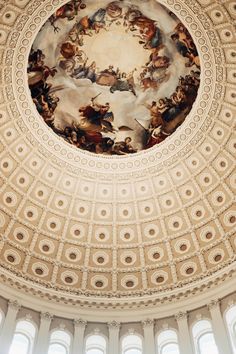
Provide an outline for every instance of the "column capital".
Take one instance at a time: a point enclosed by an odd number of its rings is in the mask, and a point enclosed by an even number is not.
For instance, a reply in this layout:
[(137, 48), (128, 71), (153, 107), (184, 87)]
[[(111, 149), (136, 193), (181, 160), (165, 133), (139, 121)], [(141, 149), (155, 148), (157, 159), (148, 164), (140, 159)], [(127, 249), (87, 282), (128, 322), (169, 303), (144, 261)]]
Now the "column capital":
[(113, 320), (115, 321), (108, 322), (107, 325), (109, 329), (109, 330), (116, 329), (118, 329), (116, 330), (120, 329), (121, 323), (117, 321)]
[(12, 309), (16, 311), (19, 311), (20, 307), (21, 309), (21, 304), (16, 300), (9, 300), (8, 303), (8, 308)]
[(209, 311), (210, 311), (217, 308), (218, 306), (219, 308), (220, 303), (219, 299), (214, 299), (209, 302), (207, 306)]
[(40, 317), (41, 317), (41, 321), (44, 321), (42, 320), (47, 321), (51, 321), (53, 319), (53, 315), (48, 312), (41, 312)]
[(182, 311), (178, 312), (176, 315), (175, 313), (175, 317), (176, 321), (187, 320), (188, 318), (188, 313), (185, 311)]
[(75, 327), (84, 328), (86, 328), (87, 324), (87, 321), (80, 318), (81, 319), (74, 319), (74, 320), (73, 322)]
[(146, 319), (142, 321), (143, 328), (149, 328), (154, 326), (154, 320), (152, 319)]

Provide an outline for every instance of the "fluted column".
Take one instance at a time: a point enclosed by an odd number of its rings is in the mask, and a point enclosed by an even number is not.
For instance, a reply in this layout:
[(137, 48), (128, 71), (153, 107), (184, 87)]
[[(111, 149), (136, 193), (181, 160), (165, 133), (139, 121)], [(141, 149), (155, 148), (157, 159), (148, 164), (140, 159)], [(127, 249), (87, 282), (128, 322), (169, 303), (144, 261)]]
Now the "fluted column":
[(1, 332), (0, 341), (0, 345), (1, 351), (0, 349), (1, 354), (8, 354), (12, 341), (13, 338), (16, 325), (16, 320), (17, 314), (20, 308), (19, 302), (15, 301), (9, 301), (8, 304), (8, 308), (4, 323)]
[(144, 346), (143, 350), (144, 354), (155, 354), (156, 352), (155, 340), (154, 335), (154, 321), (150, 319), (147, 319), (143, 321), (142, 322), (144, 333)]
[(231, 354), (233, 353), (231, 348), (230, 339), (229, 339), (221, 313), (220, 308), (220, 304), (218, 300), (212, 300), (208, 306), (208, 308), (210, 312), (212, 320), (212, 326), (214, 334), (216, 344), (218, 348), (220, 354)]
[(74, 322), (74, 335), (73, 339), (72, 350), (71, 354), (83, 354), (84, 352), (84, 334), (87, 323), (88, 322), (81, 319), (75, 319)]
[(108, 354), (119, 354), (120, 352), (119, 334), (120, 330), (120, 323), (115, 321), (113, 321), (108, 323), (109, 335), (109, 339)]
[(53, 317), (50, 313), (46, 312), (42, 312), (41, 314), (41, 318), (40, 325), (36, 342), (34, 350), (34, 354), (40, 354), (44, 353), (46, 354), (48, 352), (49, 340), (49, 336), (51, 321)]
[(180, 353), (183, 354), (194, 354), (191, 338), (189, 330), (188, 321), (188, 316), (186, 312), (180, 312), (175, 316), (178, 326), (179, 334), (178, 339), (179, 337), (179, 343)]

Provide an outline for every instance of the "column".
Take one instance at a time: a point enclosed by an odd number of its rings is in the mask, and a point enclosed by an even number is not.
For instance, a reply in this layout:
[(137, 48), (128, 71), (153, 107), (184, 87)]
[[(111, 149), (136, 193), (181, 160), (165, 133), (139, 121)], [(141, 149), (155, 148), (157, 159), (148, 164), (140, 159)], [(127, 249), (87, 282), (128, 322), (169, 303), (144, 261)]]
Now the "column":
[(218, 348), (220, 354), (232, 354), (232, 351), (229, 337), (228, 336), (221, 313), (220, 308), (220, 304), (218, 300), (212, 300), (208, 306), (208, 308), (210, 312), (212, 320), (212, 327), (215, 339), (216, 344)]
[(42, 312), (41, 314), (41, 318), (40, 325), (36, 342), (34, 350), (34, 354), (40, 354), (44, 353), (46, 354), (48, 352), (49, 340), (50, 339), (49, 336), (51, 321), (53, 317), (49, 312)]
[(8, 354), (13, 338), (16, 324), (16, 320), (17, 314), (20, 308), (19, 302), (15, 301), (9, 301), (8, 304), (8, 308), (4, 323), (1, 332), (0, 340), (1, 346), (1, 354)]
[(180, 312), (175, 316), (178, 326), (179, 333), (178, 337), (179, 341), (179, 345), (180, 353), (183, 354), (194, 354), (191, 338), (189, 330), (188, 320), (188, 316), (186, 312)]
[(143, 321), (142, 322), (144, 333), (144, 346), (143, 350), (144, 354), (155, 354), (156, 352), (156, 348), (154, 334), (154, 321), (155, 320), (147, 319)]
[(109, 335), (109, 341), (108, 350), (108, 354), (119, 354), (120, 352), (120, 344), (119, 337), (120, 327), (120, 323), (115, 321), (111, 321), (113, 322), (108, 323)]
[(70, 354), (84, 354), (84, 334), (87, 323), (88, 322), (81, 319), (75, 319), (74, 322), (74, 334), (72, 346), (72, 353)]

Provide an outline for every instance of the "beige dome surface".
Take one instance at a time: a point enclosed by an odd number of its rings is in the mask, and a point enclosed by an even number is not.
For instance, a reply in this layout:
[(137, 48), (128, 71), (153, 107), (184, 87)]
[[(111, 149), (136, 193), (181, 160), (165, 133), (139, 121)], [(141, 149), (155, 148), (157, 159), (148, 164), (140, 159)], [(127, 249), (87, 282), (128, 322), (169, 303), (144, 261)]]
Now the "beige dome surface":
[(197, 46), (201, 61), (201, 83), (196, 101), (188, 117), (175, 133), (159, 145), (131, 156), (99, 156), (74, 148), (58, 137), (46, 125), (37, 112), (31, 99), (28, 87), (26, 70), (30, 48), (39, 30), (48, 17), (66, 2), (57, 0), (32, 1), (22, 0), (1, 1), (0, 8), (0, 69), (1, 73), (0, 118), (0, 199), (1, 203), (0, 220), (0, 265), (1, 282), (38, 297), (60, 302), (78, 304), (89, 307), (106, 307), (110, 304), (115, 308), (125, 307), (131, 301), (134, 306), (141, 304), (146, 306), (194, 295), (208, 288), (213, 288), (229, 277), (233, 277), (236, 269), (236, 212), (234, 203), (236, 180), (235, 171), (236, 139), (234, 131), (236, 111), (236, 1), (190, 0), (163, 0), (159, 1), (179, 17), (189, 30)]

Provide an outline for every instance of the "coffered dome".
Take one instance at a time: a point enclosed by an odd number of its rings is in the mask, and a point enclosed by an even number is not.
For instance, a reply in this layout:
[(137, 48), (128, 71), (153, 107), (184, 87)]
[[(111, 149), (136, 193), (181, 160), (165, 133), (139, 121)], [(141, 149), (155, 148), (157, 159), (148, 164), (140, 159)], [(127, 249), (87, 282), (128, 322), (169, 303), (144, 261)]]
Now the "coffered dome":
[[(77, 147), (56, 134), (37, 111), (28, 86), (27, 64), (32, 45), (40, 42), (42, 51), (43, 41), (39, 39), (41, 26), (67, 2), (56, 0), (33, 1), (21, 0), (5, 1), (1, 7), (0, 44), (1, 76), (0, 117), (0, 163), (1, 167), (0, 184), (1, 209), (0, 214), (1, 239), (0, 243), (1, 283), (18, 290), (20, 295), (26, 293), (55, 302), (78, 304), (85, 308), (103, 308), (111, 306), (115, 309), (153, 305), (193, 296), (206, 290), (214, 289), (227, 278), (234, 277), (235, 267), (236, 238), (235, 234), (236, 214), (234, 203), (236, 138), (234, 134), (236, 109), (236, 43), (235, 32), (236, 6), (234, 1), (217, 2), (208, 0), (187, 1), (159, 0), (157, 6), (170, 15), (172, 21), (182, 21), (196, 46), (200, 64), (192, 63), (192, 69), (201, 71), (199, 88), (196, 99), (181, 123), (165, 140), (148, 149), (142, 148), (131, 154), (102, 154)], [(73, 18), (68, 20), (68, 14), (58, 20), (55, 26), (72, 26), (77, 18), (81, 18), (81, 10), (86, 15), (93, 2), (88, 1)], [(112, 102), (127, 96), (132, 101), (135, 97), (132, 92), (112, 92)], [(142, 16), (147, 15), (148, 6), (156, 6), (154, 1), (142, 1)], [(185, 75), (189, 75), (189, 59), (183, 56)], [(160, 23), (162, 33), (173, 34), (172, 28), (166, 28)], [(63, 30), (54, 35), (63, 42)], [(113, 5), (125, 6), (126, 1), (116, 1)], [(110, 2), (104, 0), (101, 7), (107, 9)], [(148, 104), (152, 95), (152, 88), (148, 88)], [(64, 93), (62, 89), (59, 94), (62, 103)], [(61, 84), (55, 74), (55, 85)], [(170, 55), (172, 62), (177, 58)]]

